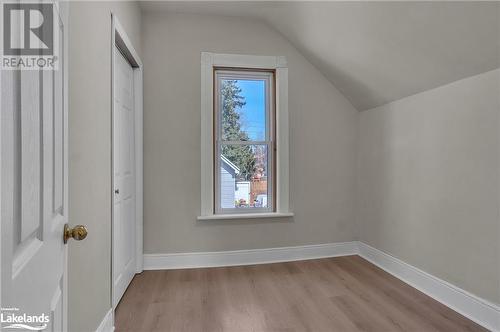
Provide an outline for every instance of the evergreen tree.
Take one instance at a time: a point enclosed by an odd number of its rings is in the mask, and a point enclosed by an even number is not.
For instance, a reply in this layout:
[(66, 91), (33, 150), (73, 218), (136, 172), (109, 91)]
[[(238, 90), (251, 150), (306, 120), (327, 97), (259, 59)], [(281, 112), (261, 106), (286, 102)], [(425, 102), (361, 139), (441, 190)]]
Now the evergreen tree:
[[(222, 139), (232, 141), (249, 141), (247, 133), (242, 130), (241, 125), (242, 120), (239, 112), (246, 103), (244, 98), (241, 94), (242, 90), (237, 84), (237, 80), (224, 80), (221, 87), (222, 101)], [(239, 179), (246, 180), (250, 180), (255, 170), (255, 157), (251, 145), (223, 145), (221, 153), (240, 169)]]

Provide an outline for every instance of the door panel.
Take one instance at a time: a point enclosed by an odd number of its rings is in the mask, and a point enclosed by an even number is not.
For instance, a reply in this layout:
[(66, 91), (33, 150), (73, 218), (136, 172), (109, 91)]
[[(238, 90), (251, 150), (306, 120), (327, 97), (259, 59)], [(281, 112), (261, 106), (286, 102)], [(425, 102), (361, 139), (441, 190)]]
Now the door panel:
[(40, 96), (42, 88), (40, 82), (41, 73), (38, 71), (21, 71), (21, 94), (20, 98), (21, 110), (20, 115), (21, 147), (15, 152), (20, 154), (21, 161), (21, 210), (19, 242), (19, 247), (25, 247), (22, 245), (32, 240), (40, 237), (41, 220), (40, 209), (41, 202), (40, 189), (41, 176), (40, 172), (41, 168), (40, 139), (41, 128), (42, 123), (41, 118)]
[[(64, 32), (67, 25), (67, 4), (59, 5), (57, 2), (55, 14), (59, 19), (58, 27), (61, 33), (55, 42), (59, 43), (59, 66), (57, 70), (32, 71), (2, 71), (1, 76), (2, 83), (1, 98), (1, 177), (2, 181), (1, 202), (1, 216), (2, 224), (1, 241), (2, 267), (1, 272), (2, 308), (19, 308), (15, 315), (47, 315), (49, 319), (45, 331), (66, 331), (66, 261), (67, 249), (63, 242), (63, 228), (67, 220), (67, 116), (68, 112), (66, 103), (67, 81), (65, 62), (67, 55), (64, 40)], [(30, 326), (46, 324), (42, 322), (29, 324)], [(5, 316), (11, 311), (2, 311)]]
[(113, 226), (113, 305), (115, 308), (133, 277), (135, 273), (135, 181), (135, 170), (134, 105), (134, 95), (133, 70), (130, 64), (115, 46), (114, 55), (114, 77), (113, 85), (114, 89), (113, 130), (113, 168), (115, 193), (114, 193)]
[[(65, 160), (64, 149), (64, 124), (65, 118), (63, 114), (65, 101), (63, 92), (64, 78), (60, 72), (53, 77), (54, 94), (55, 98), (54, 100), (53, 117), (54, 134), (53, 139), (53, 169), (54, 173), (53, 184), (53, 210), (55, 214), (63, 214), (64, 181), (64, 164)], [(60, 30), (59, 34), (63, 35), (64, 31)], [(61, 49), (64, 45), (60, 45)], [(60, 63), (60, 65), (64, 65), (64, 63)]]

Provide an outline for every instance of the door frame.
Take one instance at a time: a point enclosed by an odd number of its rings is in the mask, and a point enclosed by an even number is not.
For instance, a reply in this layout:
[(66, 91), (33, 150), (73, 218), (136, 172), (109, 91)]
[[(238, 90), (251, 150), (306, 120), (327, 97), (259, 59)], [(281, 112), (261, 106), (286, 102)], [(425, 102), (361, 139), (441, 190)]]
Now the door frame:
[[(111, 190), (110, 194), (111, 198), (111, 202), (114, 202), (114, 121), (114, 74), (115, 70), (114, 51), (115, 46), (119, 48), (132, 66), (133, 71), (134, 91), (134, 115), (135, 164), (135, 205), (136, 245), (135, 249), (136, 273), (141, 273), (143, 270), (143, 65), (140, 58), (123, 27), (116, 16), (112, 11), (111, 16), (112, 35), (111, 40), (111, 135)], [(113, 208), (111, 208), (111, 274), (110, 278), (111, 288), (111, 304), (114, 312), (115, 307), (113, 303), (114, 295), (113, 279), (114, 273), (113, 265), (115, 258), (113, 250), (113, 241), (114, 231), (113, 227), (114, 219), (114, 215)]]

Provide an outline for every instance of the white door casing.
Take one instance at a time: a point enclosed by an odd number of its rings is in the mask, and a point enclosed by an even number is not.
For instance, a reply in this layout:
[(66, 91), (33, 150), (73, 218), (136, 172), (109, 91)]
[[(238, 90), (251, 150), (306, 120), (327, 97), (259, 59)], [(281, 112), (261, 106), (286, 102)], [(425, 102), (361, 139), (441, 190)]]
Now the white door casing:
[(117, 305), (136, 272), (135, 251), (136, 232), (135, 199), (136, 182), (135, 177), (135, 128), (134, 73), (131, 65), (115, 45), (114, 50), (113, 85), (114, 94), (113, 121), (113, 173), (114, 195), (113, 220), (113, 307)]
[[(59, 38), (53, 42), (59, 43), (59, 68), (55, 70), (21, 70), (3, 71), (1, 75), (1, 177), (2, 181), (1, 200), (1, 291), (2, 308), (19, 308), (15, 315), (46, 315), (50, 318), (44, 331), (67, 331), (67, 247), (63, 242), (63, 227), (68, 221), (68, 144), (67, 49), (68, 3), (55, 3), (56, 28), (59, 28)], [(44, 325), (43, 322), (29, 325)]]

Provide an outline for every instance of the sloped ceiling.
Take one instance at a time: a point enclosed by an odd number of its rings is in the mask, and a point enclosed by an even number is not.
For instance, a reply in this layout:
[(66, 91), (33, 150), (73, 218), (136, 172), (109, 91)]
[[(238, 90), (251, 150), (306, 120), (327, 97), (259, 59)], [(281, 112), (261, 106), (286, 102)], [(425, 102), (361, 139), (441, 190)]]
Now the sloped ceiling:
[(284, 2), (234, 2), (230, 1), (208, 2), (149, 2), (141, 2), (142, 11), (165, 11), (183, 13), (247, 17), (262, 20), (280, 32), (319, 69), (351, 102), (359, 110), (365, 110), (458, 80), (500, 67), (500, 2)]

